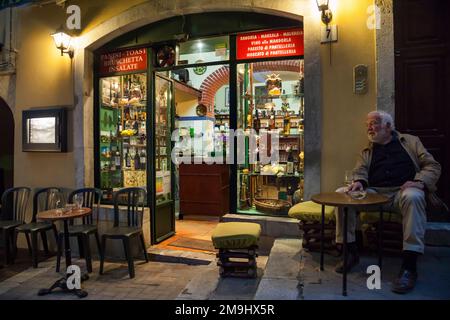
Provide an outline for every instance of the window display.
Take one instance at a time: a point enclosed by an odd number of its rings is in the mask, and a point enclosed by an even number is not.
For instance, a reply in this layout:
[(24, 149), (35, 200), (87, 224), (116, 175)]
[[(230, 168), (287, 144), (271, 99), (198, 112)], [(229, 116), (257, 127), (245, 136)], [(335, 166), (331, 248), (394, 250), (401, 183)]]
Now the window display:
[(238, 64), (238, 80), (239, 84), (238, 99), (238, 129), (244, 130), (246, 136), (245, 145), (245, 163), (239, 164), (238, 177), (238, 212), (247, 213), (275, 215), (286, 215), (292, 205), (293, 195), (296, 190), (300, 190), (300, 197), (302, 197), (304, 162), (304, 140), (303, 131), (304, 127), (303, 66), (303, 60), (279, 60), (271, 63), (270, 68), (264, 63)]
[(146, 115), (147, 97), (147, 78), (145, 73), (100, 78), (100, 97), (101, 101), (99, 118), (100, 122), (100, 186), (103, 191), (103, 200), (111, 201), (113, 191), (125, 187), (146, 187), (147, 183), (146, 179), (147, 159), (146, 151), (147, 141)]

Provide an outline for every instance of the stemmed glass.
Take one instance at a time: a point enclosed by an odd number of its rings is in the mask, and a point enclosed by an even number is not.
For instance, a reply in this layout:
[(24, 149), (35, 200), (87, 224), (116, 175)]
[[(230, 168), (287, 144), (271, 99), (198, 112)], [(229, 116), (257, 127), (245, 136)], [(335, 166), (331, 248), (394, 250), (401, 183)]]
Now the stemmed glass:
[(76, 194), (76, 196), (75, 194), (73, 198), (73, 202), (75, 205), (76, 209), (78, 209), (78, 210), (82, 208), (83, 202), (83, 196), (80, 194)]
[(347, 170), (345, 171), (344, 180), (344, 185), (346, 186), (345, 188), (345, 192), (348, 192), (353, 181), (354, 176), (353, 175), (353, 171), (351, 170)]

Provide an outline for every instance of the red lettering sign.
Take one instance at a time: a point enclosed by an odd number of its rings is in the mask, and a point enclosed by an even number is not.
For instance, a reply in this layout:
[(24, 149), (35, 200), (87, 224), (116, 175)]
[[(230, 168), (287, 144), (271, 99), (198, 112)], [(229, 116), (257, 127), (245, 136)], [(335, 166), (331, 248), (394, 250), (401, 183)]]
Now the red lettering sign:
[(144, 47), (139, 49), (132, 49), (124, 50), (102, 54), (100, 58), (100, 74), (108, 74), (121, 72), (147, 71), (147, 51)]
[(280, 57), (304, 55), (304, 35), (302, 29), (287, 29), (283, 30), (278, 30), (241, 34), (237, 36), (237, 60)]

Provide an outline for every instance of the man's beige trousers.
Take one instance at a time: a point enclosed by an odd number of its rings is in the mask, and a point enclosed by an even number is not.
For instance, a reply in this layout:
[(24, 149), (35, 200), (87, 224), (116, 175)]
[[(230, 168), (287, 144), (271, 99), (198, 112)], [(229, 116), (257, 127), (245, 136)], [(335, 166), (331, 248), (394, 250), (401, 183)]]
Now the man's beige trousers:
[[(409, 188), (401, 191), (399, 187), (393, 188), (369, 188), (366, 192), (382, 194), (390, 198), (390, 202), (383, 206), (383, 212), (393, 212), (402, 215), (403, 233), (403, 250), (407, 250), (422, 253), (424, 252), (424, 238), (426, 226), (426, 203), (424, 191), (416, 188)], [(348, 209), (348, 228), (347, 239), (348, 243), (355, 242), (355, 231), (357, 224), (357, 219), (355, 209)], [(336, 243), (343, 243), (343, 209), (339, 208), (336, 212)], [(336, 192), (343, 192), (343, 188), (339, 188)]]

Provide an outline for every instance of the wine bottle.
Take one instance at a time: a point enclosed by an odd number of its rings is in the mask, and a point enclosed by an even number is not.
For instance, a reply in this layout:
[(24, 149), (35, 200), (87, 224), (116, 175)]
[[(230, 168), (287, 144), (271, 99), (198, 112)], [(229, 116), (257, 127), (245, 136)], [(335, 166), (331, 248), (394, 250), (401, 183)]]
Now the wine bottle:
[(253, 127), (256, 132), (259, 132), (261, 125), (260, 119), (259, 118), (258, 111), (259, 110), (255, 109), (255, 118), (253, 120)]
[(135, 170), (139, 170), (141, 169), (140, 156), (138, 150), (136, 150), (134, 158), (134, 168)]
[(260, 172), (260, 164), (259, 149), (257, 149), (256, 154), (256, 161), (254, 169), (254, 173), (255, 173), (259, 174)]
[(284, 135), (289, 135), (290, 133), (290, 118), (288, 113), (286, 111), (283, 122), (284, 126)]
[(288, 151), (287, 164), (286, 169), (286, 173), (289, 174), (293, 174), (294, 172), (294, 161), (293, 152), (291, 147), (289, 147), (287, 151)]
[(130, 168), (131, 166), (131, 157), (129, 153), (129, 149), (127, 149), (125, 156), (125, 166), (126, 168)]
[(146, 153), (145, 149), (142, 149), (140, 156), (140, 160), (141, 168), (142, 170), (146, 170)]
[(121, 165), (121, 161), (120, 152), (117, 150), (115, 154), (115, 162), (116, 170), (119, 170)]

